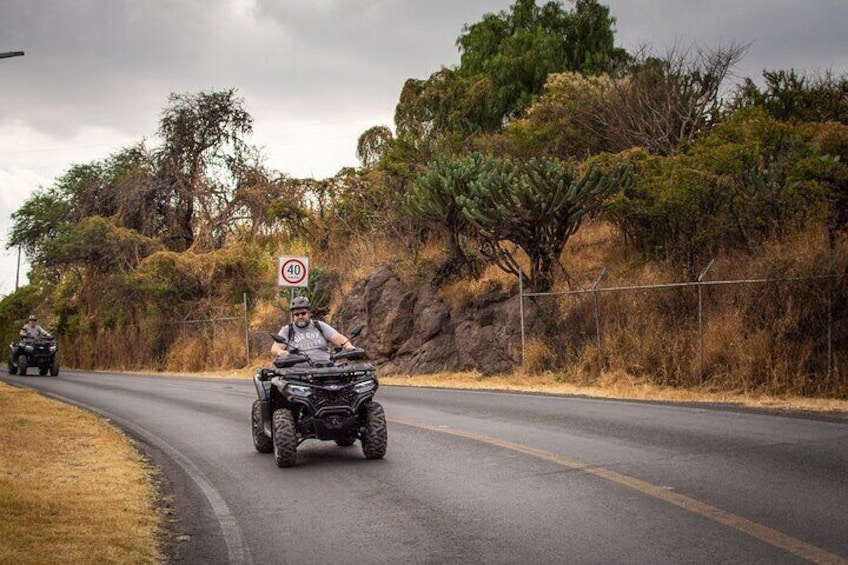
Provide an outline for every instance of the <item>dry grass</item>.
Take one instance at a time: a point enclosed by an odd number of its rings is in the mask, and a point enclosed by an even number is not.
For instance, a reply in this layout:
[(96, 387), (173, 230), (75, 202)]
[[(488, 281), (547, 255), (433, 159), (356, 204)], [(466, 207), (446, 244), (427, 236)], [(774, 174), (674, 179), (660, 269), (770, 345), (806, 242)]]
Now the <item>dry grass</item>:
[(155, 493), (149, 468), (144, 465), (126, 437), (90, 413), (46, 399), (31, 391), (0, 384), (0, 545), (0, 564), (100, 564), (107, 563), (136, 564), (161, 562), (162, 558), (157, 547), (158, 521), (154, 505)]
[(438, 291), (439, 298), (452, 310), (461, 311), (465, 309), (481, 296), (494, 292), (512, 288), (517, 285), (515, 278), (494, 266), (489, 265), (478, 280), (468, 279), (457, 280), (444, 284)]
[(232, 328), (228, 331), (221, 331), (213, 335), (184, 335), (179, 337), (169, 349), (166, 357), (164, 369), (168, 371), (187, 372), (194, 372), (244, 366), (246, 362), (243, 329), (239, 328)]
[[(659, 385), (646, 378), (641, 378), (619, 371), (605, 372), (599, 377), (587, 378), (581, 371), (569, 374), (552, 371), (536, 372), (521, 370), (512, 373), (497, 375), (484, 375), (477, 372), (450, 372), (431, 374), (407, 375), (400, 374), (380, 375), (380, 384), (394, 386), (522, 392), (590, 397), (594, 398), (665, 401), (687, 403), (729, 404), (748, 407), (827, 413), (848, 418), (848, 401), (835, 399), (805, 397), (788, 394), (769, 394), (755, 391), (733, 390), (723, 390), (711, 384), (686, 388)], [(183, 377), (243, 379), (252, 379), (256, 369), (272, 366), (270, 358), (266, 356), (256, 360), (247, 368), (222, 372), (191, 372), (171, 373)]]
[[(557, 337), (529, 335), (525, 366), (538, 372), (539, 367), (569, 371), (591, 384), (607, 373), (622, 373), (649, 380), (658, 386), (709, 388), (733, 393), (807, 397), (848, 398), (848, 383), (845, 379), (844, 320), (840, 318), (840, 303), (844, 304), (844, 282), (830, 289), (823, 280), (812, 278), (829, 272), (846, 272), (847, 249), (844, 241), (831, 255), (823, 230), (815, 226), (778, 242), (769, 243), (754, 254), (718, 255), (705, 280), (779, 279), (783, 282), (713, 286), (703, 288), (703, 331), (699, 321), (699, 296), (696, 288), (640, 290), (602, 293), (598, 296), (602, 348), (597, 347), (598, 334), (591, 295), (534, 298), (541, 311), (554, 313), (551, 320)], [(570, 241), (561, 259), (569, 272), (570, 280), (560, 276), (553, 290), (567, 290), (576, 284), (589, 289), (601, 268), (608, 268), (599, 288), (684, 282), (687, 274), (665, 263), (628, 262), (620, 237), (607, 224), (595, 223), (585, 225)], [(555, 366), (549, 367), (543, 350), (529, 341), (541, 337), (549, 350), (558, 352)], [(833, 303), (833, 355), (828, 366), (828, 306)], [(807, 280), (787, 281), (795, 276)]]
[(848, 401), (825, 399), (804, 398), (795, 396), (776, 396), (763, 394), (714, 391), (707, 388), (695, 388), (683, 389), (658, 386), (646, 380), (619, 373), (605, 374), (593, 385), (582, 384), (582, 378), (552, 372), (537, 374), (518, 372), (509, 375), (484, 376), (477, 373), (447, 373), (428, 375), (380, 377), (380, 383), (388, 385), (480, 390), (491, 390), (584, 396), (598, 398), (729, 404), (741, 406), (826, 413), (848, 417)]

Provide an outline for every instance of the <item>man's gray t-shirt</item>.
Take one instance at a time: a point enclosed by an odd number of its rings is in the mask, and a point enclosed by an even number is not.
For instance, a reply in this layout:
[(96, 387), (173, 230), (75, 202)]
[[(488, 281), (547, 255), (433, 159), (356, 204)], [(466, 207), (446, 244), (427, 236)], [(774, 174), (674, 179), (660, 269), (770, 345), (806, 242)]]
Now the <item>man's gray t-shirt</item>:
[[(318, 326), (319, 322), (313, 320), (304, 328), (300, 328), (295, 324), (293, 330), (290, 346), (299, 348), (300, 352), (305, 353), (313, 361), (329, 361), (330, 357), (329, 343), (328, 339), (334, 337), (338, 332), (326, 323), (320, 322), (320, 330)], [(280, 330), (279, 334), (287, 338), (289, 334), (289, 323)]]
[(29, 324), (25, 324), (22, 329), (25, 334), (24, 338), (31, 339), (38, 339), (44, 336), (49, 335), (40, 325), (30, 326)]

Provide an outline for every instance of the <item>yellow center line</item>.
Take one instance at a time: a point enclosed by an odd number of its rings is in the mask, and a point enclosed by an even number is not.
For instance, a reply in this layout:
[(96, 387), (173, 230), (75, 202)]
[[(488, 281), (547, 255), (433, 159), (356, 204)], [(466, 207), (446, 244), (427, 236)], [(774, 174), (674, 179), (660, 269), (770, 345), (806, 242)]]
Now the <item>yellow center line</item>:
[(521, 453), (568, 468), (581, 471), (632, 489), (652, 497), (674, 505), (697, 515), (738, 530), (748, 535), (814, 563), (825, 565), (848, 565), (848, 559), (835, 554), (763, 525), (681, 494), (673, 492), (656, 485), (600, 467), (586, 464), (555, 453), (495, 438), (456, 429), (422, 423), (400, 418), (388, 418), (389, 422), (477, 441)]

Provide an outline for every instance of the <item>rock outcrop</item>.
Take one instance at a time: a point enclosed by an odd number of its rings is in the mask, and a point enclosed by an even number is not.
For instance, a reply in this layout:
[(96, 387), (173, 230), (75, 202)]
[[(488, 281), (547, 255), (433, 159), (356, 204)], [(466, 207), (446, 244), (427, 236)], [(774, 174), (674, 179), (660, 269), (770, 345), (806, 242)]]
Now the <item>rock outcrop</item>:
[[(460, 312), (451, 310), (438, 296), (432, 285), (425, 281), (411, 285), (405, 283), (388, 267), (382, 267), (355, 285), (334, 317), (333, 324), (338, 328), (348, 329), (363, 323), (367, 328), (355, 342), (367, 350), (371, 361), (385, 373), (420, 374), (448, 371), (477, 370), (484, 374), (509, 372), (521, 363), (521, 326), (518, 295), (497, 289), (476, 297)], [(530, 300), (524, 300), (525, 327), (532, 326), (537, 317), (535, 307)]]

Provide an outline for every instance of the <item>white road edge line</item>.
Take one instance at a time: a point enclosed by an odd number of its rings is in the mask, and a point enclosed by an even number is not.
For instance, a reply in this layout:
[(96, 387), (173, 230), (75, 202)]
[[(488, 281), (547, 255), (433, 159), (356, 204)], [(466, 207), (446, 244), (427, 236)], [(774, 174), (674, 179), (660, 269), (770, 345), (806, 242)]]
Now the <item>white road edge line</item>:
[(53, 393), (42, 391), (36, 391), (42, 394), (84, 409), (109, 419), (120, 427), (126, 429), (143, 438), (160, 449), (170, 458), (181, 467), (200, 489), (208, 501), (219, 524), (227, 549), (229, 563), (235, 565), (253, 565), (249, 550), (244, 542), (241, 530), (228, 505), (218, 491), (205, 476), (198, 467), (168, 442), (146, 429), (105, 410)]

